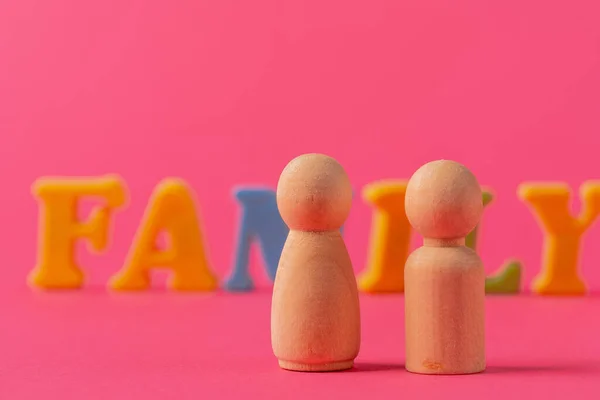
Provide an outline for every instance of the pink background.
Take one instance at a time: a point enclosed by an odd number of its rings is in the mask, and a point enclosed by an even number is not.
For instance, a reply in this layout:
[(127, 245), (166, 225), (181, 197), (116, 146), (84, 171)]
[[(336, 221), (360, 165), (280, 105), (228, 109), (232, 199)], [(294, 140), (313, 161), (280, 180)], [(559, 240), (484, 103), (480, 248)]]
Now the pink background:
[[(39, 389), (84, 395), (86, 386), (100, 397), (111, 389), (95, 378), (120, 382), (128, 393), (186, 391), (176, 374), (184, 374), (197, 394), (205, 381), (208, 393), (232, 393), (245, 387), (229, 387), (230, 378), (256, 382), (299, 390), (307, 378), (280, 378), (268, 351), (268, 294), (247, 295), (249, 300), (220, 294), (202, 303), (215, 313), (256, 305), (257, 327), (235, 345), (222, 337), (224, 329), (244, 330), (244, 324), (228, 325), (226, 315), (210, 313), (189, 298), (155, 295), (119, 303), (95, 288), (83, 294), (35, 297), (24, 287), (26, 276), (35, 264), (37, 208), (29, 187), (36, 178), (47, 175), (95, 175), (117, 172), (127, 180), (131, 197), (130, 206), (115, 218), (113, 243), (107, 253), (99, 257), (82, 250), (81, 257), (93, 287), (100, 288), (120, 268), (153, 187), (165, 176), (182, 176), (196, 189), (213, 269), (223, 278), (230, 272), (238, 212), (230, 191), (235, 184), (276, 184), (281, 169), (292, 158), (303, 152), (324, 152), (337, 158), (346, 168), (357, 190), (379, 178), (408, 178), (417, 167), (434, 158), (450, 158), (464, 163), (497, 192), (496, 202), (485, 212), (479, 249), (491, 273), (509, 256), (524, 260), (526, 287), (540, 268), (542, 233), (527, 207), (515, 197), (518, 183), (531, 180), (567, 181), (576, 190), (586, 179), (600, 179), (598, 156), (600, 141), (600, 4), (595, 0), (578, 1), (384, 0), (356, 1), (326, 0), (182, 0), (174, 2), (139, 0), (80, 1), (7, 0), (0, 2), (0, 169), (4, 186), (0, 236), (3, 278), (0, 282), (0, 392), (12, 388), (13, 398), (27, 398)], [(578, 356), (598, 354), (596, 319), (599, 311), (596, 300), (520, 299), (491, 299), (492, 361), (517, 375), (514, 381), (491, 384), (498, 395), (529, 376), (551, 394), (560, 394), (556, 377), (549, 372), (539, 378), (544, 365), (591, 364)], [(396, 300), (365, 299), (366, 356), (371, 363), (390, 363), (400, 351), (402, 297)], [(371, 213), (359, 197), (347, 224), (346, 239), (358, 272), (365, 264)], [(582, 271), (591, 289), (600, 291), (600, 227), (595, 224), (584, 238)], [(186, 349), (209, 342), (215, 346), (193, 370), (185, 369)], [(156, 320), (192, 316), (200, 319), (168, 333), (158, 330)], [(128, 355), (149, 374), (129, 388)], [(154, 365), (151, 352), (155, 343), (176, 345), (174, 353), (159, 349)], [(397, 381), (394, 369), (377, 373), (389, 384)], [(431, 386), (425, 378), (410, 376), (412, 388)], [(397, 313), (396, 325), (387, 328), (381, 321)], [(547, 325), (554, 306), (561, 321)], [(539, 312), (537, 323), (516, 329)], [(155, 377), (172, 376), (163, 386)], [(254, 273), (266, 285), (263, 272)], [(255, 387), (246, 393), (264, 393)]]
[[(21, 285), (35, 262), (37, 206), (30, 193), (31, 182), (43, 175), (94, 175), (117, 172), (127, 180), (131, 195), (130, 206), (116, 217), (113, 245), (104, 257), (82, 255), (93, 284), (102, 284), (119, 269), (153, 186), (164, 176), (182, 176), (197, 190), (213, 268), (224, 277), (231, 267), (238, 208), (230, 195), (233, 184), (276, 184), (280, 171), (292, 157), (304, 152), (325, 152), (339, 159), (346, 168), (357, 190), (379, 178), (408, 178), (420, 164), (436, 158), (451, 158), (467, 164), (498, 196), (484, 217), (480, 250), (490, 272), (496, 269), (506, 257), (520, 257), (525, 263), (525, 285), (539, 271), (542, 234), (528, 208), (515, 196), (518, 183), (530, 180), (561, 180), (577, 189), (583, 180), (600, 178), (598, 151), (600, 144), (600, 8), (595, 0), (561, 3), (534, 0), (494, 2), (474, 0), (333, 1), (311, 0), (210, 1), (186, 0), (170, 3), (138, 0), (76, 1), (9, 0), (0, 3), (0, 163), (4, 184), (4, 205), (1, 210), (3, 253), (6, 266), (1, 286)], [(365, 265), (371, 214), (367, 205), (358, 197), (347, 225), (347, 242), (358, 271)], [(600, 290), (600, 229), (596, 223), (585, 236), (581, 268), (591, 288)]]

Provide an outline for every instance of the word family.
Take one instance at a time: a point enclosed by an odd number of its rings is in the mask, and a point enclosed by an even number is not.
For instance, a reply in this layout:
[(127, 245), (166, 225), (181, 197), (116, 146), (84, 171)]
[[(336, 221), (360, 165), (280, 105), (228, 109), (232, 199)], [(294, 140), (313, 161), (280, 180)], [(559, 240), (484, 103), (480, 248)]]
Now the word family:
[[(233, 267), (229, 278), (221, 284), (211, 269), (206, 254), (204, 240), (193, 189), (179, 178), (167, 178), (157, 184), (150, 198), (126, 259), (119, 271), (114, 274), (108, 283), (109, 288), (115, 290), (144, 290), (150, 287), (150, 271), (158, 267), (170, 270), (169, 288), (178, 291), (213, 291), (220, 287), (228, 291), (251, 291), (254, 287), (249, 271), (250, 246), (254, 243), (259, 245), (268, 277), (274, 281), (284, 246), (290, 231), (280, 214), (275, 191), (269, 188), (238, 186), (233, 193), (241, 209)], [(97, 253), (108, 248), (111, 220), (127, 204), (128, 190), (124, 181), (116, 175), (80, 178), (40, 178), (33, 184), (33, 192), (40, 204), (37, 264), (29, 276), (31, 286), (46, 289), (75, 289), (84, 286), (85, 276), (82, 267), (75, 262), (75, 245), (78, 240), (86, 240)], [(581, 186), (582, 213), (574, 218), (569, 212), (570, 188), (566, 184), (522, 183), (517, 194), (531, 209), (544, 233), (544, 240), (541, 271), (532, 283), (531, 292), (542, 295), (582, 295), (588, 292), (586, 285), (578, 271), (579, 252), (583, 235), (600, 213), (600, 182), (590, 181)], [(372, 208), (372, 224), (367, 265), (358, 278), (358, 290), (371, 293), (404, 293), (405, 264), (409, 255), (413, 229), (407, 217), (405, 206), (408, 180), (371, 182), (362, 189), (363, 200)], [(516, 293), (520, 292), (522, 267), (518, 260), (510, 260), (493, 275), (485, 279), (485, 293)], [(96, 199), (97, 203), (85, 219), (78, 218), (79, 205), (83, 199)], [(478, 228), (476, 227), (465, 237), (465, 246), (477, 251)], [(483, 189), (482, 202), (484, 208), (494, 200), (491, 191)], [(163, 233), (169, 236), (169, 245), (163, 249), (157, 247), (157, 239)]]

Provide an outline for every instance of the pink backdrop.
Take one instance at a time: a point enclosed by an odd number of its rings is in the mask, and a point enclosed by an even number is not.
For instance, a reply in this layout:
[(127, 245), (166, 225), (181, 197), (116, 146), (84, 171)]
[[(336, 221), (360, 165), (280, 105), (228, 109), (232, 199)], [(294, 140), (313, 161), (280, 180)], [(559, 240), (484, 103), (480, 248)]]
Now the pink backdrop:
[[(484, 216), (480, 251), (490, 272), (509, 256), (524, 260), (526, 286), (539, 269), (542, 235), (528, 208), (515, 197), (518, 183), (528, 180), (562, 180), (574, 186), (576, 194), (581, 181), (600, 177), (598, 150), (600, 143), (600, 8), (596, 0), (585, 0), (573, 3), (540, 1), (420, 0), (325, 1), (321, 0), (199, 1), (158, 2), (139, 0), (78, 1), (11, 0), (0, 2), (0, 161), (4, 190), (0, 212), (3, 273), (2, 287), (22, 286), (35, 261), (37, 206), (30, 193), (30, 184), (42, 175), (96, 175), (117, 171), (129, 182), (131, 206), (116, 216), (113, 245), (103, 257), (81, 254), (93, 285), (101, 285), (119, 269), (153, 186), (164, 176), (183, 176), (197, 191), (213, 268), (223, 278), (231, 268), (238, 209), (230, 194), (233, 185), (242, 183), (275, 185), (282, 167), (293, 157), (304, 152), (325, 152), (341, 160), (357, 189), (378, 178), (408, 178), (417, 167), (430, 159), (449, 158), (465, 163), (498, 195)], [(347, 224), (347, 240), (357, 271), (365, 265), (371, 213), (359, 198)], [(600, 290), (600, 228), (595, 224), (585, 238), (581, 267), (590, 287)]]

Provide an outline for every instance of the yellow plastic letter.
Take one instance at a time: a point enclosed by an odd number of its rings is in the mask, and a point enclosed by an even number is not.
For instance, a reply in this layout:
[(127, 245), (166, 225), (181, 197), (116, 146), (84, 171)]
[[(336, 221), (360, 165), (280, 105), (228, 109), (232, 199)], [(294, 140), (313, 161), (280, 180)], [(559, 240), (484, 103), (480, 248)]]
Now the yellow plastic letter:
[(527, 183), (520, 185), (518, 193), (520, 198), (529, 204), (545, 232), (543, 261), (541, 271), (532, 284), (532, 291), (544, 295), (581, 295), (586, 293), (587, 289), (578, 272), (578, 260), (581, 238), (600, 213), (600, 181), (590, 181), (583, 184), (580, 189), (580, 194), (582, 201), (582, 210), (579, 216), (575, 218), (571, 216), (569, 211), (570, 189), (567, 184), (545, 184)]
[[(216, 289), (219, 284), (209, 268), (196, 208), (191, 189), (181, 180), (172, 178), (163, 180), (155, 189), (151, 197), (141, 224), (134, 240), (125, 265), (111, 280), (110, 287), (115, 290), (144, 290), (150, 287), (150, 270), (154, 268), (169, 268), (172, 272), (169, 287), (174, 290), (187, 291), (210, 291)], [(169, 238), (169, 248), (160, 251), (156, 243), (159, 234), (165, 232)]]
[[(126, 189), (124, 184), (116, 175), (92, 178), (39, 178), (31, 188), (40, 203), (40, 211), (38, 237), (38, 260), (35, 268), (28, 277), (29, 283), (34, 286), (46, 289), (79, 289), (84, 283), (84, 274), (75, 261), (75, 246), (78, 239), (87, 239), (92, 250), (99, 252), (107, 248), (111, 213), (116, 209), (124, 205), (126, 201)], [(78, 220), (78, 202), (84, 197), (93, 197), (103, 199), (103, 204), (93, 208), (87, 221)]]
[(366, 270), (359, 278), (358, 284), (361, 291), (374, 293), (381, 292), (404, 292), (404, 265), (410, 249), (411, 227), (405, 214), (404, 201), (407, 181), (378, 181), (365, 186), (363, 193), (364, 200), (374, 207), (370, 246), (370, 254)]

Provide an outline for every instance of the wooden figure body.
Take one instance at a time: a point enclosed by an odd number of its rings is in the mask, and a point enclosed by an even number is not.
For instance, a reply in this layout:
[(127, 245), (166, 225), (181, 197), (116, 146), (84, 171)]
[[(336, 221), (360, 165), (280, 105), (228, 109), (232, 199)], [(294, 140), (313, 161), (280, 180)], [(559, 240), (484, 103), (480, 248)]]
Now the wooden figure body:
[(294, 158), (282, 172), (277, 189), (277, 202), (280, 213), (290, 230), (280, 258), (273, 289), (271, 324), (271, 335), (273, 350), (281, 368), (300, 371), (331, 371), (351, 368), (359, 351), (361, 334), (358, 290), (350, 258), (343, 239), (340, 230), (350, 211), (352, 198), (351, 184), (343, 168), (332, 158), (318, 154), (309, 154)]
[(407, 187), (405, 205), (407, 216), (413, 228), (424, 237), (424, 245), (410, 254), (405, 267), (405, 318), (406, 340), (406, 369), (411, 372), (426, 374), (465, 374), (481, 372), (485, 369), (485, 275), (482, 261), (473, 250), (465, 246), (465, 238), (478, 223), (483, 211), (481, 189), (474, 175), (465, 167), (455, 162), (442, 160), (426, 164), (414, 173)]

